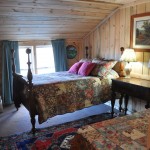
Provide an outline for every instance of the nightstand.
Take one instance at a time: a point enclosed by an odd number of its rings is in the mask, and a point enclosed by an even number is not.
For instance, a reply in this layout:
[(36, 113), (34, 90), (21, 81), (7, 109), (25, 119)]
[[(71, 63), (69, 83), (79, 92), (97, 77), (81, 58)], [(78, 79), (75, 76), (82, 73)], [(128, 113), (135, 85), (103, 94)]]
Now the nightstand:
[(116, 79), (112, 79), (112, 92), (111, 103), (112, 111), (111, 113), (113, 118), (114, 110), (114, 106), (116, 97), (116, 93), (120, 93), (121, 95), (120, 101), (119, 104), (120, 104), (119, 109), (121, 111), (122, 98), (125, 97), (125, 114), (126, 116), (128, 102), (129, 98), (129, 96), (138, 98), (146, 101), (145, 109), (146, 108), (150, 108), (150, 81), (148, 80), (133, 78), (120, 78)]

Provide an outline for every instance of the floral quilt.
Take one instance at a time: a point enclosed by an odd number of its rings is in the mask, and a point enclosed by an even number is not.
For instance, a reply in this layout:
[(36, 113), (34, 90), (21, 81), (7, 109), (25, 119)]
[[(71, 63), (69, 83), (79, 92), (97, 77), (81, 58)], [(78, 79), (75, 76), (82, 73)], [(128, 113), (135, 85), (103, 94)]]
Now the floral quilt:
[(66, 71), (63, 72), (58, 72), (47, 74), (40, 76), (34, 76), (33, 79), (33, 85), (34, 83), (33, 90), (34, 96), (37, 102), (36, 101), (37, 104), (36, 109), (37, 107), (38, 117), (39, 123), (42, 123), (47, 120), (47, 119), (56, 115), (62, 114), (75, 111), (92, 105), (103, 103), (109, 100), (110, 100), (111, 91), (111, 79), (103, 79), (102, 81), (100, 77), (88, 76), (83, 76), (69, 73)]
[(135, 113), (133, 115), (129, 115), (122, 117), (117, 117), (117, 118), (104, 121), (95, 123), (90, 125), (84, 126), (78, 129), (77, 133), (74, 138), (71, 142), (72, 146), (71, 145), (71, 150), (122, 150), (147, 150), (147, 144), (150, 140), (148, 137), (148, 133), (150, 136), (149, 129), (148, 131), (150, 124), (150, 109), (147, 110)]

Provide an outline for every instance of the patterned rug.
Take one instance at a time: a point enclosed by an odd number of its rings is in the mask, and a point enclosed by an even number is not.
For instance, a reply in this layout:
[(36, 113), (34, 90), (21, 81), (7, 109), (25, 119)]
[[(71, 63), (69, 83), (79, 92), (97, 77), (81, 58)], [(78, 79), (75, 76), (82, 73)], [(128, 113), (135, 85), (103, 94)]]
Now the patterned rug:
[(103, 114), (91, 116), (86, 118), (71, 122), (70, 122), (56, 126), (46, 128), (42, 129), (38, 129), (34, 136), (31, 132), (26, 132), (18, 135), (14, 135), (6, 137), (0, 137), (0, 150), (44, 150), (46, 149), (51, 150), (66, 150), (70, 149), (70, 146), (69, 141), (73, 138), (76, 133), (78, 128), (82, 126), (100, 121), (107, 120), (105, 119), (110, 119), (111, 117), (110, 113), (103, 113)]

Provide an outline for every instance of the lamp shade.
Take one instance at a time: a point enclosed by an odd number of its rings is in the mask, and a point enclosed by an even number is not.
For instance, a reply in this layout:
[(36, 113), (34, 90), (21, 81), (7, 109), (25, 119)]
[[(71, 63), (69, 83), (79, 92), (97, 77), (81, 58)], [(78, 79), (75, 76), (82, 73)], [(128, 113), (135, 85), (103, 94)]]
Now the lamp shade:
[(136, 55), (134, 51), (134, 49), (125, 49), (125, 50), (122, 55), (120, 59), (122, 61), (128, 62), (132, 62), (136, 61)]

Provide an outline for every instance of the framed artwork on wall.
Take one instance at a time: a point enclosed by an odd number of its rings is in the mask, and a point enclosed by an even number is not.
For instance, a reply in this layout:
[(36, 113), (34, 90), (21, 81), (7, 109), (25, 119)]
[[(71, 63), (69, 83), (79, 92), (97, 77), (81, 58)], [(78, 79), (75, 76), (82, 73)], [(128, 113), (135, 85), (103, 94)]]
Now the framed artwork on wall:
[(130, 47), (131, 47), (137, 51), (149, 51), (150, 53), (150, 13), (141, 13), (143, 14), (139, 14), (131, 16), (131, 25), (130, 42)]
[(66, 48), (67, 53), (67, 57), (68, 59), (72, 59), (76, 57), (77, 53), (77, 50), (75, 46), (73, 45), (68, 45)]

